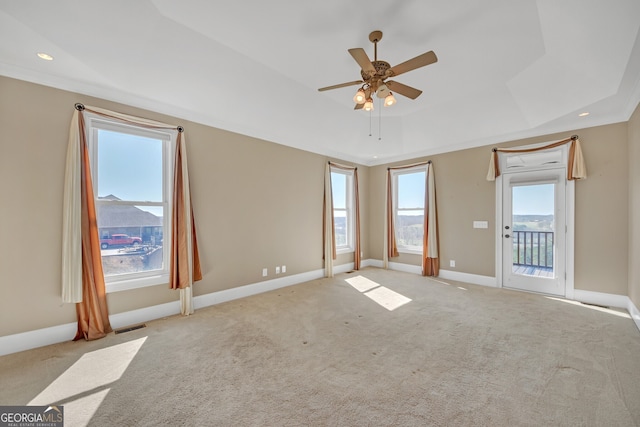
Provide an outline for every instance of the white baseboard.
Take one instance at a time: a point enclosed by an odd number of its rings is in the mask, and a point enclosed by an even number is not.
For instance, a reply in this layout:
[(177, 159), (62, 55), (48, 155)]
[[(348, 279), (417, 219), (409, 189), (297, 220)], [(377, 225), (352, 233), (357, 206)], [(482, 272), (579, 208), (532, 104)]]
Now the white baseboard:
[(440, 269), (438, 277), (442, 279), (458, 281), (478, 285), (492, 287), (497, 287), (497, 281), (496, 277), (486, 276), (466, 273)]
[(74, 322), (21, 333), (0, 337), (0, 356), (39, 347), (58, 343), (71, 340), (75, 335), (77, 331), (77, 323)]
[(627, 309), (630, 300), (627, 296), (589, 291), (574, 289), (574, 295), (573, 300), (590, 304), (619, 308)]
[(619, 308), (627, 310), (638, 329), (640, 332), (640, 311), (631, 300), (628, 296), (596, 292), (592, 291), (587, 291), (575, 289), (574, 292), (574, 300), (590, 304)]
[[(293, 285), (324, 277), (324, 269), (304, 273), (285, 276), (278, 278), (194, 297), (194, 307), (197, 309)], [(73, 339), (77, 330), (77, 322), (65, 324), (1, 337), (0, 338), (0, 356), (67, 341)], [(176, 301), (111, 315), (109, 317), (112, 328), (116, 329), (178, 314), (180, 313), (180, 303)], [(338, 273), (350, 271), (354, 268), (352, 263), (334, 267), (334, 272)]]
[(362, 260), (361, 265), (363, 267), (372, 267), (383, 268), (384, 266), (383, 262), (382, 260), (372, 259)]
[[(287, 276), (194, 297), (194, 307), (198, 309), (306, 282), (324, 277), (324, 269)], [(77, 330), (77, 322), (66, 324), (0, 337), (0, 356), (67, 341), (73, 338)], [(116, 314), (109, 316), (112, 327), (116, 329), (178, 314), (180, 310), (179, 301), (167, 303)], [(575, 290), (574, 299), (578, 301), (601, 305), (627, 309), (640, 331), (640, 311), (627, 296), (579, 290)], [(439, 278), (492, 287), (496, 287), (495, 278), (445, 270), (440, 270)], [(390, 269), (416, 274), (421, 274), (421, 267), (399, 263), (389, 263)], [(382, 260), (368, 259), (361, 262), (361, 267), (375, 267), (382, 268)], [(334, 267), (334, 273), (338, 274), (353, 270), (353, 262)]]
[(286, 276), (279, 278), (256, 283), (194, 297), (194, 308), (198, 309), (237, 299), (246, 297), (298, 284), (324, 277), (324, 269), (294, 275)]
[(109, 315), (109, 320), (113, 329), (117, 329), (146, 322), (147, 321), (158, 319), (175, 315), (180, 313), (180, 305), (179, 301), (166, 303), (157, 305), (129, 311), (121, 313)]
[(422, 273), (422, 268), (423, 267), (414, 265), (394, 262), (389, 262), (388, 264), (390, 269), (395, 271), (399, 271), (414, 274), (421, 275)]
[[(495, 287), (497, 286), (495, 277), (478, 275), (453, 271), (440, 269), (438, 278), (447, 280), (451, 280), (484, 286)], [(422, 266), (393, 262), (389, 262), (389, 269), (396, 271), (400, 271), (420, 275), (422, 274)], [(367, 260), (367, 266), (383, 268), (383, 261), (379, 260)]]
[(628, 302), (628, 304), (627, 309), (639, 330), (640, 332), (640, 311), (631, 300), (629, 297)]

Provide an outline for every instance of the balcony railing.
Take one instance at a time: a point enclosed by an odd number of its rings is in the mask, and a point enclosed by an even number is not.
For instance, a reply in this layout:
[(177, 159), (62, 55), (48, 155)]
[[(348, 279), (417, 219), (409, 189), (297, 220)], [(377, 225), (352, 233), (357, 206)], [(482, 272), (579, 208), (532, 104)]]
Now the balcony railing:
[(540, 231), (523, 231), (513, 230), (513, 266), (519, 266), (553, 268), (554, 252), (554, 232)]

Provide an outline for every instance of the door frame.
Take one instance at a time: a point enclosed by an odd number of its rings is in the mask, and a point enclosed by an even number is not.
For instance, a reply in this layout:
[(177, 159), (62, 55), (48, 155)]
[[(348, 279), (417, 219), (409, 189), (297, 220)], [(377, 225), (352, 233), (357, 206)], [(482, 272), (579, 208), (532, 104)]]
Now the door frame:
[[(575, 266), (574, 262), (575, 232), (575, 181), (567, 179), (564, 173), (565, 193), (565, 224), (566, 230), (565, 253), (565, 266), (566, 270), (565, 287), (565, 298), (570, 299), (574, 299), (574, 272)], [(496, 247), (495, 260), (496, 287), (503, 288), (503, 200), (503, 189), (504, 181), (502, 175), (496, 177), (495, 184), (496, 207), (495, 230), (495, 249)], [(535, 172), (558, 168), (558, 164), (550, 165), (534, 165), (530, 167), (520, 168), (521, 172)], [(520, 153), (516, 154), (504, 153), (500, 153), (499, 158), (499, 164), (500, 170), (507, 171), (506, 159), (511, 156), (517, 155), (523, 157), (527, 154)], [(565, 145), (555, 149), (561, 150), (562, 160), (561, 166), (566, 169), (568, 154), (568, 147)], [(525, 148), (535, 148), (546, 144), (540, 144), (517, 147), (518, 149)]]

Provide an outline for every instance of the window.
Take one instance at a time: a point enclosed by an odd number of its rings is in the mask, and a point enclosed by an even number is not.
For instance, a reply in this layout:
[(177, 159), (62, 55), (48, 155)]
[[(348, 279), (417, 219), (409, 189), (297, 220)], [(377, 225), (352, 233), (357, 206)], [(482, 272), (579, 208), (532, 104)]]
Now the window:
[(424, 230), (426, 166), (422, 166), (414, 168), (392, 172), (393, 184), (393, 194), (394, 220), (396, 243), (399, 252), (422, 254)]
[(129, 289), (163, 283), (167, 283), (169, 266), (169, 249), (170, 203), (172, 184), (172, 160), (176, 136), (175, 131), (155, 130), (120, 123), (97, 117), (90, 117), (87, 123), (92, 177), (103, 267), (107, 292)]
[(354, 251), (354, 232), (353, 191), (354, 186), (353, 181), (353, 170), (331, 169), (331, 182), (333, 207), (336, 253), (342, 253)]

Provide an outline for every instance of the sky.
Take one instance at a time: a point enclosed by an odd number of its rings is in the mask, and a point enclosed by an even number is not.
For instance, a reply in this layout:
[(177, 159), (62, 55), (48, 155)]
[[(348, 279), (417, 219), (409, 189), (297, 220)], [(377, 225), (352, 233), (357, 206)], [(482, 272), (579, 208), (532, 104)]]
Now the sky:
[(524, 185), (517, 186), (513, 186), (512, 200), (513, 212), (514, 215), (545, 215), (554, 214), (554, 184), (548, 184)]
[(425, 171), (413, 173), (403, 174), (397, 175), (398, 179), (398, 208), (420, 208), (423, 210), (415, 211), (403, 211), (402, 215), (424, 215), (425, 189)]
[[(100, 129), (98, 139), (98, 196), (103, 197), (111, 194), (121, 199), (126, 200), (162, 202), (162, 140), (109, 131)], [(162, 207), (139, 206), (141, 209), (149, 211), (162, 217)]]
[(331, 172), (331, 181), (332, 199), (334, 208), (340, 209), (344, 209), (346, 205), (346, 175), (341, 173), (335, 173)]

